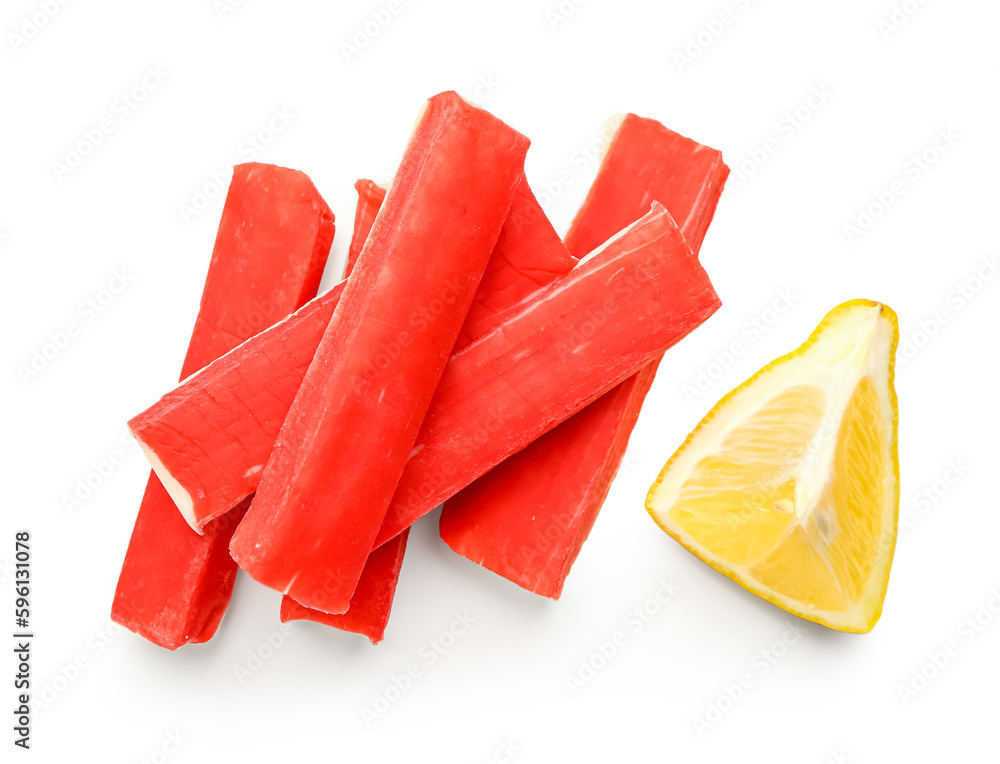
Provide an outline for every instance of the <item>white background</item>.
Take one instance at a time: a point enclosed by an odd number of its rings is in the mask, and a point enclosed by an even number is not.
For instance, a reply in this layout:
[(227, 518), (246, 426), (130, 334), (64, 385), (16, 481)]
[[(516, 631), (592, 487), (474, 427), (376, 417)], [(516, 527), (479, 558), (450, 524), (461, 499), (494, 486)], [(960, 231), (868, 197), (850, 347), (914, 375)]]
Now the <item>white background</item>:
[[(962, 630), (963, 621), (991, 604), (1000, 609), (996, 334), (1000, 277), (975, 282), (982, 257), (998, 255), (998, 5), (985, 1), (915, 3), (888, 28), (892, 2), (689, 2), (481, 3), (404, 0), (367, 3), (244, 2), (221, 18), (212, 0), (164, 3), (68, 2), (24, 45), (13, 37), (46, 3), (8, 0), (0, 14), (0, 255), (4, 268), (4, 469), (2, 631), (7, 634), (14, 594), (9, 571), (15, 529), (30, 528), (34, 543), (35, 691), (62, 689), (34, 719), (32, 759), (45, 762), (496, 761), (562, 761), (863, 762), (995, 759), (1000, 612), (979, 632)], [(591, 153), (607, 115), (632, 110), (723, 151), (734, 173), (701, 254), (725, 307), (667, 355), (633, 437), (626, 462), (559, 603), (535, 597), (450, 552), (436, 537), (436, 512), (417, 525), (411, 539), (385, 643), (373, 648), (361, 637), (299, 622), (278, 650), (242, 683), (235, 672), (278, 631), (278, 595), (241, 576), (230, 611), (213, 643), (169, 653), (109, 626), (110, 603), (148, 468), (125, 438), (124, 422), (171, 387), (183, 358), (222, 206), (221, 194), (188, 221), (180, 210), (233, 162), (256, 158), (309, 172), (338, 217), (331, 273), (339, 273), (351, 230), (355, 178), (391, 175), (422, 99), (449, 87), (464, 92), (532, 138), (528, 175), (558, 229), (564, 232), (597, 167)], [(762, 656), (799, 620), (750, 595), (694, 558), (657, 528), (643, 509), (644, 494), (667, 458), (715, 400), (772, 358), (799, 345), (830, 307), (857, 296), (880, 299), (897, 310), (911, 357), (898, 368), (903, 515), (913, 522), (898, 545), (883, 617), (870, 635), (845, 635), (813, 626), (764, 674)], [(24, 381), (17, 370), (112, 279), (123, 268), (130, 282), (39, 375)], [(620, 629), (626, 644), (576, 693), (566, 680)], [(369, 727), (361, 713), (415, 662), (422, 675)], [(898, 179), (906, 191), (859, 237), (844, 227)], [(117, 451), (121, 462), (83, 505), (67, 511), (64, 496)], [(106, 117), (114, 129), (67, 175), (53, 165)], [(959, 652), (907, 703), (899, 691), (952, 639)], [(626, 625), (626, 615), (656, 593), (662, 579), (680, 590), (638, 631)], [(694, 727), (745, 673), (752, 685), (703, 736)], [(449, 629), (457, 611), (476, 620), (433, 665), (425, 659), (430, 642)], [(292, 113), (291, 122), (253, 157), (244, 142), (267, 125), (275, 108)], [(115, 100), (141, 83), (148, 66), (166, 74), (133, 111)], [(344, 52), (374, 11), (392, 18), (358, 53)], [(684, 395), (701, 371), (716, 377), (699, 396)], [(741, 186), (736, 169), (753, 169), (767, 140), (772, 152)], [(690, 43), (727, 10), (720, 34)], [(941, 129), (956, 136), (942, 153), (931, 148)], [(7, 712), (0, 737), (9, 752), (13, 721)], [(14, 703), (11, 679), (2, 678), (4, 710)], [(791, 305), (779, 315), (766, 312), (785, 292)], [(727, 365), (717, 359), (735, 342), (741, 354)], [(917, 173), (911, 158), (926, 151), (933, 160)], [(58, 678), (75, 661), (86, 666), (70, 681)], [(808, 105), (813, 87), (829, 95)], [(786, 113), (808, 117), (793, 128)], [(970, 300), (956, 290), (980, 287)]]

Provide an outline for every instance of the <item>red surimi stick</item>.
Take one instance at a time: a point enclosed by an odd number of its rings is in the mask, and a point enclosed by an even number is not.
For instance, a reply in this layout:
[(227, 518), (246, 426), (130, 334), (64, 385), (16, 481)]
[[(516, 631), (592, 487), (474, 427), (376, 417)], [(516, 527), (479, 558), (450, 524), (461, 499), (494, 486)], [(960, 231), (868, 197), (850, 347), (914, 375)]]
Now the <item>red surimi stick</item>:
[[(368, 637), (373, 645), (382, 641), (388, 621), (405, 551), (408, 534), (404, 532), (369, 556), (347, 612), (343, 614), (329, 614), (303, 606), (287, 595), (283, 595), (280, 609), (280, 621), (309, 620)], [(343, 275), (345, 279), (350, 275), (369, 233), (386, 194), (385, 189), (370, 180), (362, 179), (354, 183), (358, 195), (353, 234)]]
[[(253, 163), (236, 165), (226, 199), (199, 310), (181, 374), (182, 380), (256, 333), (279, 320), (316, 294), (334, 234), (334, 216), (308, 177), (299, 171)], [(209, 525), (201, 537), (187, 525), (155, 475), (150, 474), (113, 600), (111, 619), (158, 645), (173, 650), (188, 642), (205, 642), (213, 636), (229, 602), (237, 569), (228, 552), (229, 540), (249, 502), (244, 502), (223, 519)]]
[[(351, 600), (349, 609), (344, 614), (330, 614), (302, 605), (287, 595), (283, 596), (280, 609), (281, 622), (296, 620), (309, 620), (368, 637), (373, 645), (383, 640), (404, 556), (408, 532), (404, 532), (370, 554)], [(326, 590), (321, 588), (317, 601), (324, 601)]]
[[(453, 351), (461, 349), (482, 334), (484, 329), (513, 310), (520, 301), (570, 270), (577, 261), (558, 236), (537, 200), (523, 172), (508, 215), (505, 221)], [(363, 179), (354, 183), (359, 196), (352, 242), (345, 271), (345, 278), (349, 275), (358, 254), (368, 233), (387, 192), (372, 181)]]
[[(577, 261), (568, 252), (535, 198), (526, 179), (522, 176), (511, 207), (456, 345), (456, 351), (468, 344), (476, 332), (469, 329), (470, 322), (478, 326), (504, 315), (525, 297), (570, 271)], [(307, 619), (368, 636), (374, 645), (383, 638), (402, 562), (408, 532), (403, 532), (370, 554), (347, 613), (334, 615), (311, 609), (299, 604), (286, 595), (282, 600), (281, 620)], [(359, 181), (354, 185), (359, 194), (357, 215), (363, 216), (359, 225), (357, 217), (350, 251), (359, 251), (368, 234), (385, 193), (371, 181)], [(353, 261), (349, 256), (347, 270), (349, 274)]]
[[(425, 104), (391, 187), (286, 418), (250, 508), (230, 542), (230, 554), (257, 581), (293, 597), (298, 603), (333, 613), (346, 612), (379, 527), (510, 208), (530, 141), (485, 111), (450, 92), (433, 97)], [(335, 570), (333, 587), (323, 588), (332, 565)]]
[(681, 339), (721, 305), (706, 274), (690, 251), (667, 210), (656, 202), (650, 213), (588, 255), (566, 276), (531, 296), (491, 331), (451, 357), (375, 544), (384, 543), (486, 472), (605, 393)]
[(526, 177), (522, 174), (509, 215), (503, 227), (483, 278), (483, 285), (477, 293), (461, 330), (454, 351), (462, 349), (515, 310), (521, 301), (571, 270), (578, 261), (568, 251), (545, 214), (528, 184)]
[[(440, 536), (453, 550), (531, 591), (558, 599), (571, 567), (595, 521), (626, 450), (628, 440), (656, 372), (657, 360), (573, 417), (503, 463), (447, 501), (440, 519)], [(628, 114), (615, 130), (594, 183), (567, 236), (567, 246), (576, 254), (584, 252), (642, 213), (651, 198), (658, 200), (672, 212), (693, 252), (697, 254), (729, 173), (720, 153), (673, 132), (654, 121)]]
[(127, 424), (183, 518), (200, 534), (209, 524), (255, 492), (281, 426), (348, 281), (343, 281), (271, 328), (250, 339), (188, 379)]
[(343, 278), (347, 278), (351, 273), (364, 244), (367, 239), (386, 194), (386, 190), (370, 179), (359, 179), (355, 184), (355, 189), (358, 194), (358, 201), (356, 207), (353, 234), (344, 271)]

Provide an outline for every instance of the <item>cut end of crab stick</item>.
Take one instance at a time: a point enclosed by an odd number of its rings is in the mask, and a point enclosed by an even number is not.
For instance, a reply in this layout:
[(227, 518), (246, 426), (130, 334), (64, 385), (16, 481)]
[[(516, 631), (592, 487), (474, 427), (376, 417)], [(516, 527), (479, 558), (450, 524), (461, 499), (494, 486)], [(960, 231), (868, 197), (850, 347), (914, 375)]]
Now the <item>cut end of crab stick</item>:
[(255, 491), (279, 430), (347, 282), (341, 282), (323, 295), (312, 300), (289, 317), (242, 344), (189, 378), (146, 410), (129, 421), (128, 426), (164, 485), (171, 486), (171, 493), (191, 527), (197, 532)]
[[(307, 176), (297, 170), (253, 163), (235, 166), (181, 378), (191, 377), (198, 369), (290, 313), (315, 294), (334, 236), (334, 216)], [(205, 642), (214, 635), (229, 603), (237, 568), (227, 551), (230, 537), (250, 504), (240, 496), (229, 504), (229, 514), (194, 532), (187, 522), (193, 515), (193, 498), (172, 477), (140, 435), (140, 446), (158, 469), (148, 480), (116, 589), (111, 619), (158, 645), (173, 650), (189, 642)], [(176, 501), (188, 517), (177, 511)]]
[[(525, 137), (485, 111), (449, 92), (433, 97), (424, 106), (391, 187), (286, 418), (260, 482), (254, 502), (230, 543), (230, 551), (240, 566), (261, 583), (291, 596), (301, 604), (334, 614), (346, 611), (399, 478), (511, 205), (529, 142)], [(322, 592), (335, 566), (336, 593)]]
[(355, 184), (355, 188), (358, 194), (358, 199), (355, 215), (353, 233), (344, 272), (343, 278), (347, 278), (352, 271), (363, 246), (368, 237), (369, 233), (387, 192), (385, 188), (368, 179), (359, 179)]
[(203, 535), (205, 523), (199, 522), (196, 514), (191, 496), (166, 469), (155, 452), (151, 450), (141, 438), (133, 432), (133, 436), (139, 445), (161, 487), (169, 497), (184, 520), (190, 528), (200, 535)]
[(280, 613), (281, 621), (308, 620), (368, 637), (373, 645), (382, 641), (388, 621), (406, 547), (407, 533), (403, 533), (373, 552), (369, 557), (350, 603), (349, 609), (343, 614), (328, 614), (302, 605), (286, 595), (282, 599)]

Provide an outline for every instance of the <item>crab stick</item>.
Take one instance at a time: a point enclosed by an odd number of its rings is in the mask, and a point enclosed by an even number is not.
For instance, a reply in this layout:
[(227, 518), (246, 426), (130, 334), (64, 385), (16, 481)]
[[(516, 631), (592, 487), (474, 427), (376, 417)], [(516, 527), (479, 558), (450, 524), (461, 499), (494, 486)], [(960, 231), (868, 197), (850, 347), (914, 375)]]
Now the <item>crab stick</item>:
[(282, 598), (280, 613), (280, 621), (308, 620), (320, 623), (342, 630), (364, 635), (374, 644), (381, 642), (387, 625), (404, 555), (408, 533), (404, 532), (371, 553), (368, 558), (351, 600), (349, 609), (344, 614), (330, 614), (302, 605), (287, 595)]
[(343, 277), (347, 278), (352, 271), (363, 246), (367, 239), (386, 194), (386, 189), (368, 179), (359, 179), (355, 184), (355, 189), (359, 195), (355, 215), (353, 233)]
[[(455, 348), (459, 350), (475, 337), (476, 329), (470, 329), (470, 321), (477, 325), (506, 313), (528, 295), (566, 273), (575, 265), (577, 259), (570, 255), (538, 203), (526, 179), (522, 176), (510, 210)], [(369, 557), (346, 614), (332, 615), (308, 608), (285, 596), (282, 601), (281, 616), (283, 620), (307, 619), (368, 636), (373, 644), (382, 639), (390, 613), (408, 533), (404, 532), (378, 548)], [(350, 251), (360, 251), (385, 192), (369, 181), (358, 181), (355, 186), (359, 194), (358, 211)], [(348, 273), (353, 262), (348, 258)]]
[[(184, 379), (247, 338), (279, 320), (315, 295), (334, 234), (334, 216), (305, 173), (274, 166), (253, 163), (236, 165), (226, 199), (199, 310), (180, 377)], [(149, 476), (111, 607), (113, 620), (161, 647), (173, 650), (188, 642), (204, 642), (213, 636), (228, 604), (237, 569), (228, 552), (229, 539), (250, 502), (245, 501), (205, 529), (204, 535), (197, 535), (181, 517), (155, 474)]]
[[(291, 596), (301, 604), (332, 613), (345, 613), (391, 498), (512, 203), (530, 141), (482, 109), (449, 92), (428, 99), (417, 122), (395, 178), (293, 402), (265, 468), (255, 498), (230, 543), (230, 554), (256, 581)], [(336, 567), (335, 588), (322, 590), (329, 565)], [(315, 605), (321, 594), (325, 605)]]
[(515, 309), (520, 302), (573, 268), (577, 261), (564, 245), (539, 204), (525, 176), (522, 174), (509, 215), (502, 229), (495, 249), (484, 274), (483, 286), (477, 293), (456, 342), (455, 351), (465, 347)]
[[(568, 573), (592, 527), (624, 455), (629, 438), (658, 366), (656, 361), (564, 423), (501, 464), (446, 502), (440, 521), (440, 536), (453, 550), (535, 593), (558, 599)], [(651, 198), (663, 203), (673, 214), (692, 250), (697, 254), (717, 204), (728, 172), (720, 153), (665, 128), (656, 121), (627, 115), (613, 132), (594, 183), (565, 240), (572, 253), (584, 252), (642, 213)]]
[[(520, 301), (570, 270), (578, 260), (571, 255), (542, 209), (527, 180), (522, 174), (510, 209), (454, 348), (455, 352), (471, 342), (489, 325), (513, 310)], [(371, 180), (358, 180), (355, 185), (359, 195), (354, 232), (345, 273), (345, 279), (350, 272), (364, 242), (358, 238), (368, 235), (386, 192)]]
[[(340, 630), (360, 634), (367, 637), (373, 645), (382, 641), (388, 621), (405, 551), (408, 534), (404, 532), (369, 555), (347, 612), (343, 614), (333, 615), (305, 607), (286, 595), (281, 598), (280, 619), (283, 623), (295, 620), (309, 620), (327, 625)], [(361, 179), (354, 183), (358, 196), (352, 239), (343, 275), (345, 279), (350, 275), (369, 233), (386, 194), (386, 190), (369, 179)]]
[(433, 508), (639, 370), (707, 319), (721, 304), (707, 276), (691, 252), (667, 210), (654, 201), (651, 212), (582, 259), (570, 273), (529, 297), (492, 329), (451, 358), (375, 543), (387, 542)]

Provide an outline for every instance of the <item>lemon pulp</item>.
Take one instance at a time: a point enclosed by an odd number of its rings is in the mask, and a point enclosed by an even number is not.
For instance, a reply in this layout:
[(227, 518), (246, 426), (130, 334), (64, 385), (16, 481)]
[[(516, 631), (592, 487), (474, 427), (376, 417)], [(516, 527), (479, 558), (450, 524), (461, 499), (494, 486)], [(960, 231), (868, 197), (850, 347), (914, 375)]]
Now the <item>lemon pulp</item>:
[(892, 558), (898, 509), (897, 409), (893, 383), (893, 359), (899, 332), (894, 313), (884, 305), (860, 299), (834, 308), (802, 347), (770, 364), (716, 404), (670, 460), (648, 494), (647, 510), (662, 527), (695, 554), (754, 593), (798, 615), (844, 631), (869, 631), (880, 615)]

